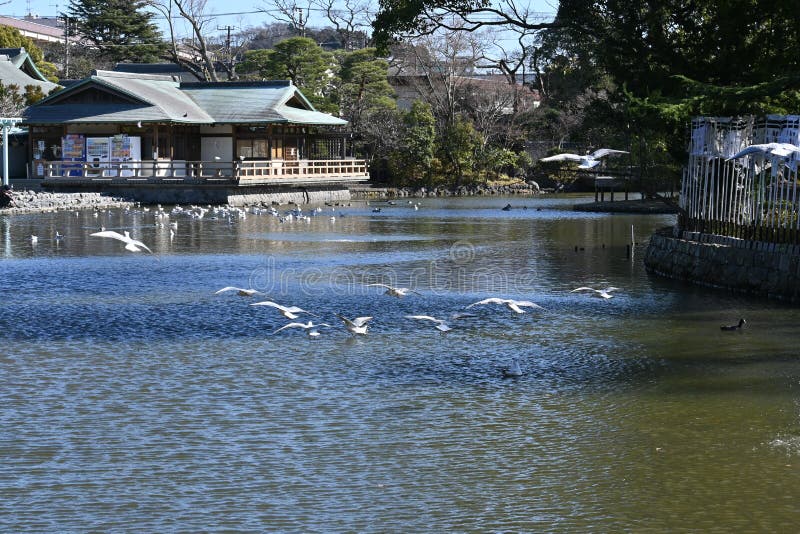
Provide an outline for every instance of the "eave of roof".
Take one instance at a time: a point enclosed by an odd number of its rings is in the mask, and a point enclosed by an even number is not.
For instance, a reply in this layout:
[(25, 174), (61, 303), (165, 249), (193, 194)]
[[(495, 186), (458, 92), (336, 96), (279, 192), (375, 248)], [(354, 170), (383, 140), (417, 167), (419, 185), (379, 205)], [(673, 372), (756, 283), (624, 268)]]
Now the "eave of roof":
[[(173, 77), (97, 71), (94, 75), (44, 99), (26, 111), (26, 123), (33, 124), (91, 123), (106, 122), (122, 123), (129, 122), (170, 122), (178, 124), (293, 124), (332, 126), (346, 125), (347, 121), (315, 110), (313, 106), (297, 88), (287, 81), (265, 82), (187, 83), (179, 84)], [(100, 86), (139, 103), (95, 104), (59, 104), (88, 85)], [(301, 109), (288, 103), (294, 102), (307, 108)]]

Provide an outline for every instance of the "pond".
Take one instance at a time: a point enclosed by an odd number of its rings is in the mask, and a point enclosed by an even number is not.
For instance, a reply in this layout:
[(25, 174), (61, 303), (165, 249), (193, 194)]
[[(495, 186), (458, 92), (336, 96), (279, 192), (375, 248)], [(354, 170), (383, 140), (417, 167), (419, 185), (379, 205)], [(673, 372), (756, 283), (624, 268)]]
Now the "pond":
[[(794, 531), (800, 499), (800, 381), (798, 309), (781, 304), (648, 276), (641, 261), (649, 234), (674, 222), (673, 215), (617, 215), (574, 212), (571, 206), (589, 198), (545, 196), (538, 198), (421, 199), (306, 208), (302, 219), (251, 213), (245, 215), (209, 211), (199, 218), (176, 212), (159, 218), (156, 208), (0, 216), (0, 267), (4, 289), (0, 307), (0, 528), (4, 531), (236, 531), (357, 532), (707, 530)], [(272, 307), (249, 305), (267, 299), (308, 310), (297, 321), (329, 324), (313, 339), (301, 328), (278, 329), (291, 322)], [(131, 232), (156, 254), (129, 252), (120, 241), (89, 236), (100, 229)], [(501, 305), (469, 305), (490, 297), (530, 301), (540, 306), (519, 315)], [(338, 316), (372, 316), (365, 337), (349, 334)], [(581, 286), (618, 288), (609, 300), (571, 291)], [(453, 329), (444, 333), (407, 315), (429, 315), (446, 321)], [(257, 289), (265, 295), (214, 294), (225, 286)], [(413, 289), (405, 298), (389, 297), (377, 283)], [(505, 379), (502, 371), (516, 358), (524, 375)], [(720, 331), (741, 318), (748, 320), (741, 331)], [(634, 233), (633, 257), (626, 251)]]

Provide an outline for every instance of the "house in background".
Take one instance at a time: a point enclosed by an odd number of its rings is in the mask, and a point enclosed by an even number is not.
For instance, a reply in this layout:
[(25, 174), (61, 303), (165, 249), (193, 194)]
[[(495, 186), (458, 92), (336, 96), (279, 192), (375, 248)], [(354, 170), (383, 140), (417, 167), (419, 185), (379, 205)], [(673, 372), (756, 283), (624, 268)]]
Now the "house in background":
[(115, 185), (161, 187), (248, 186), (330, 184), (368, 180), (366, 163), (353, 157), (348, 135), (342, 127), (347, 121), (317, 111), (299, 90), (288, 81), (254, 82), (182, 82), (174, 77), (97, 70), (93, 75), (27, 108), (24, 125), (30, 129), (30, 150), (28, 159), (32, 176), (40, 178), (44, 187)]
[[(40, 17), (31, 14), (22, 19), (13, 17), (4, 16), (0, 16), (0, 25), (17, 29), (23, 37), (27, 37), (33, 41), (38, 45), (49, 43), (64, 43), (65, 39), (64, 32), (64, 22), (62, 18), (56, 17)], [(77, 41), (77, 37), (69, 36), (70, 41)]]

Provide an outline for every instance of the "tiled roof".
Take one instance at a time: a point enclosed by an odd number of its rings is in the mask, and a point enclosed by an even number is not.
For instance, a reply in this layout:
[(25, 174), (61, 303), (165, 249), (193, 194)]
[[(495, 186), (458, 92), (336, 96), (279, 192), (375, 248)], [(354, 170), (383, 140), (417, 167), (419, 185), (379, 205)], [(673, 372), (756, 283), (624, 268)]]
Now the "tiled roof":
[(4, 56), (9, 61), (18, 69), (28, 76), (38, 81), (51, 83), (39, 70), (31, 57), (24, 48), (0, 48), (0, 56)]
[[(135, 122), (164, 122), (198, 124), (216, 124), (290, 123), (316, 125), (345, 125), (346, 121), (324, 113), (317, 112), (297, 88), (287, 81), (261, 82), (180, 83), (172, 77), (118, 72), (98, 71), (94, 75), (28, 108), (25, 116), (28, 123), (42, 123)], [(125, 97), (128, 102), (113, 104), (80, 104), (70, 103), (71, 96), (92, 85), (103, 87)]]
[[(214, 122), (212, 118), (179, 89), (179, 83), (167, 76), (146, 76), (134, 74), (104, 71), (96, 71), (95, 74), (46, 99), (31, 107), (25, 113), (26, 120), (32, 123), (93, 122), (133, 122), (137, 121), (203, 124), (210, 124)], [(93, 85), (107, 88), (124, 96), (136, 103), (101, 104), (71, 103), (69, 97), (81, 89)]]
[(46, 95), (59, 85), (48, 81), (33, 78), (24, 72), (6, 55), (0, 55), (0, 82), (7, 86), (13, 84), (18, 86), (21, 92), (24, 92), (25, 86), (32, 85), (39, 86)]
[(197, 77), (186, 69), (174, 63), (117, 63), (114, 68), (115, 71), (141, 74), (178, 76), (182, 82), (196, 82), (200, 80)]
[(36, 23), (31, 21), (8, 17), (0, 16), (0, 25), (11, 27), (22, 31), (31, 32), (58, 38), (63, 38), (64, 33), (62, 28), (52, 26), (52, 25)]
[(26, 122), (38, 124), (87, 123), (130, 123), (139, 121), (144, 122), (166, 122), (173, 121), (159, 107), (147, 105), (121, 104), (76, 104), (58, 104), (47, 106), (31, 106), (24, 113)]
[(182, 90), (213, 116), (215, 121), (222, 123), (290, 123), (325, 125), (344, 125), (345, 121), (324, 113), (317, 112), (297, 88), (287, 81), (266, 82), (191, 83), (181, 85)]

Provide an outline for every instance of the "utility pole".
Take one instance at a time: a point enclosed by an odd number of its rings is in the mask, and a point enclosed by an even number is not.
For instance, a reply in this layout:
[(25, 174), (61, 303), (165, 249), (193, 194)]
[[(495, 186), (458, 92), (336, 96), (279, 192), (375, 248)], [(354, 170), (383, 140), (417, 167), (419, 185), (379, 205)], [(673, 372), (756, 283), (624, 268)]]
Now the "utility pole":
[(305, 24), (303, 20), (303, 8), (294, 7), (294, 11), (297, 15), (297, 26), (299, 30), (301, 37), (305, 37)]
[(64, 22), (64, 42), (65, 50), (64, 55), (65, 59), (64, 64), (64, 78), (69, 78), (70, 51), (69, 34), (70, 17), (66, 14), (62, 14)]
[(222, 27), (217, 27), (217, 31), (226, 31), (227, 35), (225, 43), (225, 53), (227, 58), (227, 62), (229, 73), (229, 79), (231, 79), (230, 75), (233, 70), (233, 59), (231, 49), (231, 32), (234, 28), (229, 25)]

